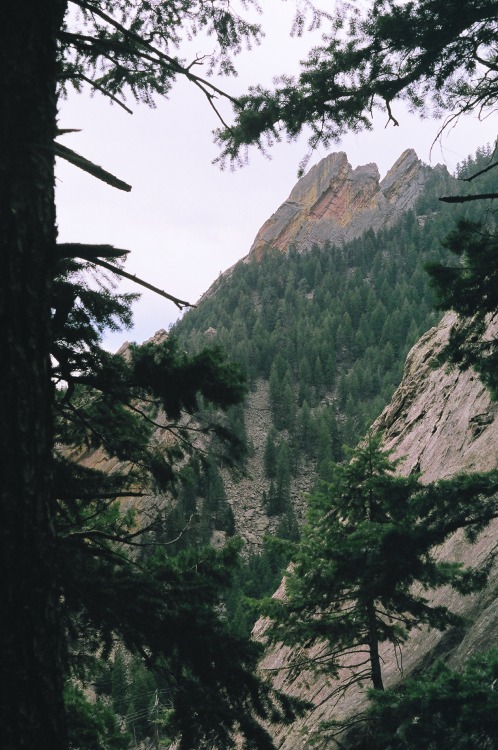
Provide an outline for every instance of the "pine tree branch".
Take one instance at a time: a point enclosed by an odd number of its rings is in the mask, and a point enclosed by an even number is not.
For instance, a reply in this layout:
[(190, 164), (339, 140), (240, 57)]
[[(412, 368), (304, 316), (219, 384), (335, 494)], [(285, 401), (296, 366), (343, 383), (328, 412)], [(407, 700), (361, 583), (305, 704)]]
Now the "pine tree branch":
[(97, 165), (68, 148), (55, 141), (53, 143), (53, 150), (56, 155), (100, 180), (111, 186), (126, 192), (130, 192), (133, 187)]
[(492, 163), (485, 168), (477, 172), (466, 178), (458, 178), (462, 181), (470, 182), (477, 178), (478, 177), (488, 172), (496, 167), (498, 167), (498, 161)]
[(124, 110), (131, 115), (133, 115), (133, 111), (128, 107), (124, 103), (124, 102), (115, 96), (109, 91), (105, 89), (105, 87), (101, 86), (95, 81), (82, 74), (73, 75), (69, 77), (73, 79), (76, 78), (83, 81), (88, 84), (94, 89), (98, 91), (115, 103)]
[(185, 308), (195, 308), (196, 306), (188, 302), (175, 297), (154, 286), (132, 274), (130, 274), (123, 270), (99, 258), (93, 258), (92, 262), (118, 275), (128, 279), (137, 284), (142, 286), (171, 301), (181, 310)]
[[(174, 72), (184, 76), (200, 88), (210, 100), (216, 94), (231, 101), (233, 104), (237, 104), (237, 99), (207, 80), (196, 75), (191, 72), (192, 65), (197, 63), (197, 59), (189, 67), (184, 67), (176, 60), (165, 53), (137, 34), (129, 30), (115, 19), (91, 3), (81, 0), (70, 0), (75, 4), (101, 18), (123, 34), (127, 38), (157, 56), (157, 58), (140, 51), (126, 47), (120, 43), (112, 42), (113, 48), (118, 49), (125, 49), (128, 54), (133, 54), (156, 64), (166, 63)], [(101, 44), (108, 40), (94, 39), (95, 44)], [(76, 36), (68, 33), (64, 36)], [(206, 88), (213, 92), (208, 93)]]
[(439, 198), (440, 201), (447, 203), (462, 203), (480, 200), (490, 200), (498, 198), (498, 193), (485, 193), (481, 194), (464, 196), (444, 196)]

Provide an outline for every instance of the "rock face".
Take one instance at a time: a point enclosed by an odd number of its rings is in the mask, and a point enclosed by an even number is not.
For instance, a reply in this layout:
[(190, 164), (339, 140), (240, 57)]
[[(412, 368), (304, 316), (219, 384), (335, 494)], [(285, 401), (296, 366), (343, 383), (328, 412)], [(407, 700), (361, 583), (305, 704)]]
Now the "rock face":
[[(421, 472), (423, 480), (428, 482), (463, 472), (487, 471), (496, 467), (498, 458), (498, 405), (490, 400), (488, 393), (474, 373), (434, 367), (435, 358), (448, 339), (449, 332), (456, 319), (453, 314), (447, 314), (438, 326), (430, 330), (411, 351), (407, 359), (403, 379), (392, 400), (372, 427), (383, 432), (385, 445), (393, 450), (393, 456), (401, 459), (398, 471), (405, 476), (414, 470)], [(402, 650), (403, 672), (405, 676), (417, 670), (423, 669), (437, 658), (443, 658), (453, 668), (459, 668), (470, 655), (498, 646), (498, 601), (496, 595), (498, 580), (498, 565), (494, 566), (487, 588), (478, 594), (464, 597), (449, 589), (439, 589), (431, 601), (441, 603), (466, 617), (467, 627), (442, 633), (421, 629), (414, 632)], [(306, 673), (294, 674), (288, 666), (304, 656), (286, 648), (277, 648), (267, 653), (262, 668), (273, 671), (275, 683), (292, 694), (305, 697), (316, 706), (305, 719), (278, 735), (277, 746), (283, 750), (300, 750), (311, 746), (303, 737), (312, 736), (321, 721), (356, 714), (364, 704), (363, 692), (351, 690), (338, 704), (327, 699), (337, 685)], [(460, 531), (448, 540), (438, 552), (441, 559), (458, 561), (477, 567), (485, 562), (496, 549), (498, 523), (496, 519), (480, 536), (475, 544), (469, 546)], [(400, 680), (399, 661), (391, 647), (383, 646), (382, 653), (384, 678), (387, 687)], [(335, 743), (318, 732), (314, 737), (315, 748), (334, 748)], [(264, 636), (265, 622), (260, 620), (255, 627), (255, 636)], [(282, 586), (276, 596), (283, 595)]]
[(424, 335), (408, 355), (402, 382), (395, 393), (391, 402), (372, 427), (384, 433), (386, 446), (393, 449), (394, 456), (402, 458), (400, 473), (406, 474), (414, 470), (420, 471), (424, 480), (429, 482), (463, 472), (487, 471), (495, 467), (498, 460), (498, 403), (491, 402), (488, 392), (473, 371), (461, 372), (457, 369), (433, 368), (434, 357), (448, 340), (450, 330), (457, 320), (453, 313), (447, 313), (438, 326)]
[(317, 164), (296, 184), (289, 197), (260, 229), (251, 248), (248, 258), (258, 260), (266, 249), (273, 247), (285, 252), (291, 244), (301, 251), (308, 249), (315, 243), (323, 244), (327, 240), (334, 244), (354, 239), (369, 229), (377, 230), (390, 224), (404, 211), (412, 207), (426, 180), (430, 169), (422, 164), (413, 150), (409, 149), (402, 154), (382, 181), (376, 164), (369, 164), (352, 169), (344, 152), (332, 153)]

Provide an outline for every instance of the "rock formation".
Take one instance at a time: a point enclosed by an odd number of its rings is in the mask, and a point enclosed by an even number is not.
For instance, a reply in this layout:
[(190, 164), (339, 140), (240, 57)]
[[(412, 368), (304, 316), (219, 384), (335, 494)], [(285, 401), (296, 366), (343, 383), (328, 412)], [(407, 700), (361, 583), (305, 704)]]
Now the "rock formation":
[(404, 211), (412, 207), (424, 184), (430, 171), (419, 159), (413, 149), (408, 149), (399, 158), (381, 182), (377, 165), (369, 164), (352, 169), (344, 152), (333, 153), (324, 158), (299, 180), (288, 198), (260, 229), (249, 252), (248, 259), (259, 259), (266, 248), (274, 248), (285, 251), (292, 245), (301, 251), (308, 249), (315, 243), (322, 244), (326, 241), (337, 244), (354, 239), (369, 229), (377, 230), (390, 224)]
[[(401, 459), (398, 471), (406, 475), (413, 471), (421, 471), (422, 481), (432, 481), (462, 472), (486, 471), (495, 468), (498, 460), (498, 404), (491, 402), (489, 395), (473, 371), (462, 372), (434, 366), (435, 358), (446, 342), (456, 319), (451, 313), (445, 316), (439, 325), (426, 333), (411, 351), (407, 359), (403, 379), (392, 400), (374, 424), (372, 429), (382, 431), (385, 445), (393, 450), (393, 457)], [(437, 658), (444, 658), (451, 667), (458, 669), (469, 656), (498, 645), (498, 601), (495, 594), (498, 581), (498, 565), (494, 566), (487, 588), (480, 593), (464, 597), (449, 589), (439, 589), (432, 601), (449, 607), (466, 618), (468, 627), (451, 629), (445, 633), (423, 629), (414, 631), (402, 650), (402, 668), (405, 676), (430, 664)], [(302, 736), (317, 729), (321, 721), (356, 714), (364, 704), (363, 692), (351, 690), (339, 704), (327, 699), (338, 684), (306, 673), (294, 674), (288, 666), (302, 655), (285, 648), (277, 648), (268, 652), (262, 665), (263, 669), (272, 671), (276, 684), (291, 693), (311, 700), (316, 708), (290, 731), (281, 732), (277, 746), (283, 750), (301, 750), (308, 746)], [(496, 519), (480, 536), (475, 544), (469, 545), (459, 532), (449, 539), (439, 550), (440, 559), (459, 561), (477, 567), (496, 551), (498, 524)], [(390, 646), (384, 646), (382, 650), (383, 670), (386, 686), (392, 685), (400, 680), (399, 660)], [(334, 743), (318, 734), (314, 738), (316, 748), (334, 747)], [(260, 620), (255, 627), (255, 636), (264, 637), (265, 622)], [(284, 595), (281, 587), (275, 596)]]

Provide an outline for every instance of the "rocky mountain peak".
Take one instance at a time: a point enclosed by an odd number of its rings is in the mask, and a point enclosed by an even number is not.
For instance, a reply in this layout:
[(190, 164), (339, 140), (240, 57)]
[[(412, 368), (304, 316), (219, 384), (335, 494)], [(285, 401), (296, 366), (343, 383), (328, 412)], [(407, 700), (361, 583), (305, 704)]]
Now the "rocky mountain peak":
[(353, 169), (344, 152), (332, 153), (323, 159), (298, 181), (287, 199), (267, 221), (258, 232), (248, 256), (258, 260), (266, 249), (273, 248), (286, 251), (291, 244), (301, 251), (308, 250), (314, 243), (323, 244), (328, 239), (333, 245), (354, 239), (369, 229), (377, 230), (392, 223), (401, 212), (411, 208), (424, 185), (430, 170), (418, 158), (413, 149), (407, 149), (398, 159), (381, 182), (377, 165), (370, 163)]

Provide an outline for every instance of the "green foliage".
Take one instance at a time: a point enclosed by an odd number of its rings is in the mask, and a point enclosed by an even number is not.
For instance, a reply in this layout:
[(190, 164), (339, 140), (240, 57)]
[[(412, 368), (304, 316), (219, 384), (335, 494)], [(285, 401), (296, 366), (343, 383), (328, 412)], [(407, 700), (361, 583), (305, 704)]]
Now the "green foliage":
[(211, 81), (198, 77), (190, 64), (188, 68), (176, 52), (181, 41), (190, 39), (199, 34), (208, 34), (212, 40), (211, 54), (202, 58), (208, 73), (235, 74), (232, 57), (261, 36), (260, 25), (251, 23), (219, 2), (206, 3), (201, 0), (171, 0), (152, 3), (133, 0), (122, 9), (116, 2), (106, 2), (103, 6), (83, 0), (72, 0), (80, 12), (66, 15), (64, 26), (60, 34), (59, 56), (61, 93), (65, 95), (70, 86), (80, 91), (85, 84), (127, 109), (124, 102), (130, 95), (138, 102), (153, 106), (156, 96), (166, 96), (177, 78), (183, 76), (198, 86), (201, 92), (209, 97), (222, 93)]
[[(244, 351), (244, 364), (252, 388), (262, 378), (268, 381), (272, 423), (277, 430), (290, 432), (291, 441), (315, 461), (322, 451), (313, 436), (320, 433), (333, 452), (328, 456), (340, 460), (342, 444), (354, 445), (389, 399), (400, 380), (407, 352), (424, 331), (438, 320), (433, 308), (433, 295), (422, 268), (423, 261), (443, 258), (439, 242), (450, 226), (452, 209), (437, 203), (437, 195), (452, 182), (446, 170), (439, 169), (431, 173), (426, 194), (421, 195), (421, 206), (400, 219), (396, 226), (378, 233), (368, 232), (361, 238), (341, 247), (316, 246), (307, 253), (269, 251), (259, 262), (237, 264), (229, 279), (220, 278), (216, 293), (209, 296), (197, 309), (191, 311), (172, 329), (187, 350), (195, 352), (204, 345), (204, 331), (214, 327), (217, 341), (236, 361), (238, 351)], [(326, 411), (329, 436), (325, 439), (322, 416)], [(304, 424), (301, 414), (305, 401), (306, 405)]]
[(64, 695), (68, 728), (70, 750), (127, 750), (130, 742), (130, 735), (126, 732), (122, 731), (112, 709), (100, 700), (90, 701), (85, 695), (83, 691), (74, 685), (69, 683), (65, 686)]
[(494, 750), (498, 736), (498, 697), (495, 687), (498, 676), (498, 652), (492, 651), (469, 660), (464, 669), (452, 670), (442, 662), (438, 662), (422, 678), (405, 680), (401, 687), (381, 693), (376, 692), (371, 695), (372, 703), (367, 713), (368, 729), (364, 739), (351, 745), (354, 750), (417, 750), (422, 747), (431, 750)]
[[(233, 529), (233, 518), (228, 518), (225, 492), (215, 460), (228, 467), (243, 456), (245, 439), (241, 414), (233, 412), (246, 390), (239, 368), (228, 363), (218, 347), (187, 356), (172, 336), (158, 345), (130, 346), (125, 355), (110, 355), (100, 347), (100, 317), (126, 321), (130, 300), (110, 296), (103, 288), (87, 296), (80, 264), (65, 265), (54, 286), (53, 317), (60, 331), (54, 347), (54, 378), (57, 382), (56, 413), (57, 446), (54, 457), (54, 498), (57, 504), (57, 564), (68, 672), (84, 682), (102, 679), (103, 664), (118, 644), (128, 657), (117, 650), (110, 675), (112, 704), (138, 739), (151, 732), (150, 695), (163, 684), (168, 685), (167, 739), (177, 739), (182, 750), (200, 747), (205, 741), (225, 748), (235, 747), (234, 732), (243, 732), (245, 747), (274, 747), (260, 719), (289, 720), (300, 705), (285, 698), (254, 674), (260, 647), (232, 634), (225, 607), (240, 552), (236, 541), (219, 551), (199, 546), (209, 539), (213, 528)], [(68, 718), (77, 733), (82, 721), (96, 738), (98, 713), (79, 720), (86, 706), (68, 703)], [(131, 503), (133, 496), (158, 494), (169, 502), (136, 510)], [(189, 545), (179, 543), (185, 529), (197, 511), (198, 499), (203, 509)], [(99, 465), (112, 466), (112, 472), (90, 468), (85, 460), (97, 451)], [(74, 275), (78, 276), (71, 296), (60, 291), (69, 289)], [(174, 504), (177, 487), (181, 506)], [(63, 309), (62, 297), (71, 303)]]
[[(498, 309), (498, 281), (496, 219), (493, 210), (482, 211), (482, 202), (478, 202), (479, 209), (461, 208), (458, 224), (444, 240), (443, 245), (451, 253), (456, 264), (431, 263), (427, 265), (432, 284), (436, 291), (438, 307), (443, 310), (455, 310), (459, 315), (459, 319), (452, 329), (449, 343), (442, 354), (441, 359), (464, 369), (474, 366), (495, 399), (498, 395), (497, 365), (498, 361), (498, 342), (495, 334), (486, 332)], [(474, 158), (467, 158), (460, 166), (457, 173), (462, 183), (459, 193), (465, 196), (488, 195), (497, 192), (497, 178), (494, 159), (496, 153), (490, 146), (479, 149)]]
[(451, 331), (449, 343), (443, 354), (443, 358), (463, 369), (474, 367), (490, 390), (494, 398), (498, 398), (498, 339), (494, 336), (484, 336), (489, 324), (498, 310), (498, 240), (495, 233), (481, 223), (461, 221), (456, 228), (445, 240), (445, 246), (461, 259), (461, 264), (457, 266), (431, 265), (429, 270), (438, 294), (438, 306), (443, 310), (453, 309), (464, 318)]
[(198, 551), (186, 550), (173, 556), (163, 547), (139, 564), (126, 557), (120, 549), (101, 539), (99, 548), (91, 552), (68, 540), (64, 572), (61, 578), (68, 632), (78, 627), (77, 647), (81, 651), (85, 645), (90, 652), (99, 644), (122, 643), (128, 653), (145, 660), (147, 670), (139, 663), (123, 674), (116, 657), (112, 681), (114, 706), (122, 714), (122, 699), (126, 697), (126, 713), (137, 736), (143, 736), (150, 728), (147, 709), (150, 694), (155, 684), (148, 670), (152, 670), (169, 685), (172, 712), (168, 725), (169, 735), (179, 738), (181, 748), (199, 747), (205, 738), (219, 746), (232, 748), (234, 727), (242, 722), (247, 730), (246, 741), (255, 735), (260, 737), (261, 747), (272, 748), (270, 738), (259, 726), (258, 718), (271, 715), (276, 721), (289, 719), (296, 707), (255, 676), (254, 671), (260, 651), (259, 647), (231, 634), (224, 604), (238, 556), (238, 545), (230, 544), (218, 552), (209, 547)]
[(381, 108), (393, 124), (397, 125), (395, 104), (404, 99), (423, 116), (453, 110), (454, 114), (471, 111), (492, 112), (496, 99), (496, 51), (497, 19), (493, 0), (468, 0), (462, 3), (445, 3), (440, 0), (418, 0), (408, 3), (399, 3), (392, 0), (376, 0), (360, 7), (355, 4), (344, 4), (335, 10), (323, 42), (311, 50), (297, 79), (288, 75), (281, 75), (273, 91), (257, 85), (237, 101), (234, 124), (219, 131), (218, 136), (222, 149), (221, 160), (237, 160), (239, 152), (245, 145), (255, 144), (263, 149), (268, 137), (272, 143), (283, 132), (294, 139), (306, 125), (311, 131), (310, 144), (313, 149), (320, 144), (326, 147), (346, 133), (370, 129), (373, 110)]
[(415, 476), (401, 477), (393, 473), (395, 465), (380, 447), (380, 436), (369, 438), (354, 451), (348, 463), (331, 465), (328, 482), (322, 482), (321, 489), (310, 496), (308, 521), (293, 560), (294, 566), (286, 579), (286, 600), (266, 600), (262, 612), (273, 619), (268, 635), (272, 642), (282, 642), (289, 645), (321, 643), (323, 647), (312, 661), (316, 669), (335, 676), (355, 650), (366, 651), (369, 657), (349, 666), (352, 676), (349, 684), (370, 678), (375, 688), (382, 689), (381, 667), (378, 650), (378, 644), (387, 641), (399, 648), (411, 629), (424, 623), (441, 630), (460, 622), (460, 618), (444, 606), (432, 606), (425, 592), (448, 584), (464, 594), (480, 589), (485, 583), (492, 561), (479, 570), (465, 569), (458, 563), (438, 562), (433, 550), (458, 528), (465, 527), (471, 540), (497, 513), (498, 471), (487, 475), (467, 475), (425, 486)]
[(267, 435), (264, 451), (264, 455), (263, 458), (265, 474), (268, 479), (274, 479), (276, 475), (277, 463), (277, 447), (275, 442), (277, 433), (275, 429), (271, 428)]
[(227, 612), (233, 633), (243, 637), (248, 637), (259, 615), (258, 600), (273, 593), (280, 585), (284, 572), (292, 557), (295, 547), (285, 534), (277, 534), (276, 537), (265, 537), (261, 551), (251, 552), (246, 559), (242, 558), (234, 576), (234, 582), (227, 601)]

